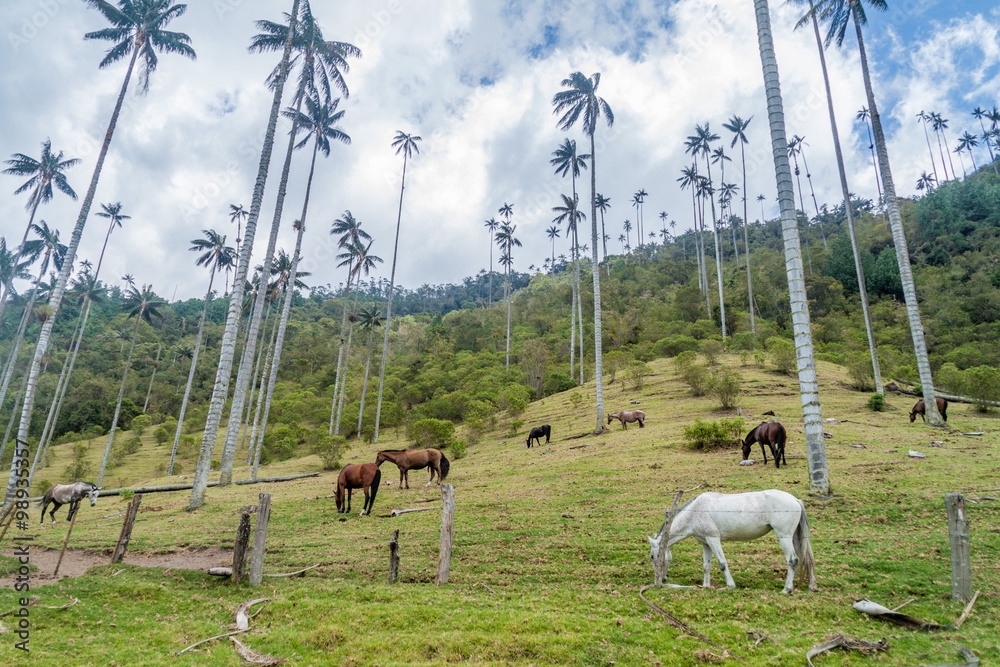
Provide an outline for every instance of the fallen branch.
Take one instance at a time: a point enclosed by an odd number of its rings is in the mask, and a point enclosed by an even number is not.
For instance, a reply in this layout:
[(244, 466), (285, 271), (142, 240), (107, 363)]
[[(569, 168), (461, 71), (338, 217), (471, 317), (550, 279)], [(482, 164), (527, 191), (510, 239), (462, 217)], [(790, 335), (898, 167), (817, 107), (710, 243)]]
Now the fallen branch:
[(980, 660), (970, 649), (960, 646), (959, 651), (962, 656), (967, 662), (961, 663), (956, 663), (941, 665), (927, 666), (930, 667), (978, 667)]
[[(31, 596), (28, 603), (27, 607), (35, 606), (40, 600), (40, 596)], [(22, 607), (19, 605), (7, 611), (0, 613), (0, 617), (5, 616), (21, 609)]]
[[(168, 485), (129, 488), (103, 489), (98, 492), (98, 497), (118, 496), (124, 491), (146, 494), (150, 493), (189, 490), (193, 489), (193, 484), (172, 484)], [(245, 485), (288, 481), (319, 476), (319, 472), (282, 476), (232, 481), (236, 485)], [(214, 487), (219, 485), (218, 481), (207, 482), (206, 487)], [(42, 496), (32, 498), (28, 501), (40, 501)]]
[(891, 609), (895, 612), (911, 603), (917, 599), (918, 598), (910, 598), (910, 599), (901, 604), (895, 608)]
[(175, 657), (179, 656), (182, 654), (195, 647), (213, 640), (221, 638), (229, 637), (233, 635), (244, 633), (249, 631), (249, 627), (248, 629), (238, 630), (207, 638), (189, 646), (175, 653)]
[(335, 494), (331, 495), (329, 495), (317, 497), (308, 497), (304, 499), (306, 500), (310, 500), (327, 499), (336, 498)]
[(857, 611), (915, 629), (924, 630), (957, 630), (968, 618), (980, 592), (977, 590), (959, 618), (954, 623), (947, 625), (942, 625), (929, 621), (924, 621), (890, 609), (866, 599), (857, 601), (852, 607)]
[(809, 667), (814, 667), (811, 658), (834, 648), (840, 647), (851, 650), (856, 650), (866, 655), (872, 652), (885, 651), (889, 649), (889, 644), (884, 638), (876, 642), (870, 642), (862, 640), (855, 640), (848, 637), (841, 633), (838, 634), (826, 642), (818, 646), (807, 652), (806, 656)]
[(968, 619), (972, 608), (980, 592), (981, 591), (977, 590), (959, 618), (951, 627), (956, 630)]
[(44, 608), (54, 610), (59, 610), (66, 609), (73, 606), (79, 602), (79, 598), (73, 597), (71, 602), (67, 604), (60, 606), (56, 607), (48, 606), (42, 607)]
[(230, 637), (230, 641), (234, 643), (234, 648), (246, 664), (262, 667), (268, 667), (274, 665), (279, 665), (287, 661), (286, 659), (278, 658), (258, 652), (246, 646), (235, 637)]
[(429, 507), (427, 508), (399, 509), (394, 509), (390, 511), (390, 516), (395, 517), (399, 516), (403, 514), (414, 512), (421, 512), (434, 510), (441, 508), (433, 507)]
[(280, 578), (298, 576), (304, 575), (304, 573), (315, 568), (321, 565), (318, 563), (314, 565), (303, 569), (288, 573), (262, 574), (266, 577)]
[(690, 489), (688, 489), (684, 490), (684, 493), (688, 493), (699, 489), (704, 487), (708, 487), (710, 485), (706, 482), (703, 482), (698, 485)]
[(272, 601), (276, 598), (258, 598), (244, 602), (240, 605), (236, 613), (236, 623), (237, 629), (249, 629), (249, 619), (252, 617), (247, 614), (250, 607), (271, 601)]
[(1000, 499), (994, 497), (986, 496), (981, 496), (979, 497), (974, 497), (966, 498), (966, 500), (971, 502), (990, 501), (996, 501), (1000, 500)]
[[(968, 397), (943, 393), (936, 391), (933, 393), (937, 397), (943, 398), (950, 402), (970, 404), (984, 404), (996, 407), (1000, 406), (1000, 402), (980, 400)], [(893, 391), (904, 394), (922, 397), (923, 393), (918, 393), (912, 390), (900, 387), (894, 383), (911, 384), (906, 381), (893, 378), (894, 382), (885, 387), (887, 391)]]
[(474, 583), (473, 588), (480, 586), (484, 588), (490, 592), (494, 594), (498, 593), (493, 589), (487, 585), (481, 582), (479, 582), (475, 584)]
[(575, 449), (579, 449), (592, 446), (601, 446), (609, 443), (589, 443), (587, 444), (578, 445), (567, 448), (571, 450)]
[(227, 577), (227, 578), (232, 576), (232, 567), (226, 566), (220, 566), (207, 569), (207, 574), (212, 576)]
[(977, 432), (964, 432), (959, 435), (968, 436), (980, 436), (984, 435), (984, 431), (981, 431)]
[(640, 588), (639, 595), (641, 599), (649, 605), (652, 609), (666, 618), (671, 624), (707, 644), (724, 651), (732, 657), (742, 660), (743, 658), (735, 654), (730, 653), (723, 647), (715, 643), (697, 631), (691, 628), (678, 619), (674, 617), (645, 597), (644, 592), (650, 588), (654, 588), (654, 584), (649, 584)]
[(119, 570), (110, 576), (114, 577), (121, 573), (126, 571), (126, 569), (123, 569)]

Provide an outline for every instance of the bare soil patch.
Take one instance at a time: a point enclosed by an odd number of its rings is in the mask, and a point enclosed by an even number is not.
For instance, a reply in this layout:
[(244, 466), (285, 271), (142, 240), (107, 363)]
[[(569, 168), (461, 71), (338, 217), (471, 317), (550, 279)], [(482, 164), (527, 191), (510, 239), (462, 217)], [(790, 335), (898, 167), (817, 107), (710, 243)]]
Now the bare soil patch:
[[(52, 576), (59, 557), (60, 550), (32, 548), (30, 555), (30, 563), (39, 569), (31, 574), (31, 588), (53, 583), (67, 577), (79, 577), (85, 575), (93, 566), (104, 565), (110, 563), (111, 553), (107, 553), (82, 549), (67, 549), (60, 566), (58, 579)], [(160, 567), (172, 569), (206, 570), (212, 567), (232, 564), (232, 550), (216, 547), (172, 552), (160, 554), (126, 553), (123, 563), (145, 567)], [(16, 574), (0, 578), (0, 587), (13, 587)]]

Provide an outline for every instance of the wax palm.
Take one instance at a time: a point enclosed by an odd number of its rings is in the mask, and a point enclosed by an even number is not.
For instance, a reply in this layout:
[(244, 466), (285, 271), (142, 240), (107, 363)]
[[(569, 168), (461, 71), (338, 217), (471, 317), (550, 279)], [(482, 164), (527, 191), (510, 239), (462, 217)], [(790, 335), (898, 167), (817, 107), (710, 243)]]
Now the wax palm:
[(96, 279), (102, 265), (104, 254), (111, 234), (114, 229), (122, 227), (122, 222), (131, 218), (131, 216), (121, 213), (123, 205), (120, 201), (115, 203), (105, 204), (101, 204), (101, 210), (94, 215), (109, 219), (109, 225), (105, 240), (100, 254), (96, 270), (94, 275)]
[(637, 225), (637, 230), (638, 244), (641, 251), (642, 248), (643, 220), (643, 205), (648, 193), (643, 189), (641, 189), (634, 194), (634, 199), (637, 203), (638, 214)]
[(947, 138), (945, 134), (949, 121), (940, 114), (933, 111), (930, 115), (932, 126), (938, 138), (939, 150), (942, 154), (942, 164), (944, 164), (944, 155), (948, 156), (948, 166), (950, 167), (952, 178), (958, 178), (949, 153), (945, 150), (948, 144)]
[(129, 318), (136, 317), (136, 322), (131, 334), (130, 350), (126, 359), (119, 392), (99, 475), (97, 485), (101, 485), (106, 468), (108, 458), (117, 428), (128, 375), (136, 343), (139, 324), (144, 321), (151, 325), (153, 318), (162, 319), (159, 309), (166, 304), (156, 296), (151, 285), (143, 285), (141, 290), (131, 286), (123, 305), (123, 309), (127, 311)]
[(374, 432), (374, 442), (378, 443), (378, 437), (384, 382), (384, 377), (388, 345), (388, 336), (391, 323), (391, 309), (397, 258), (403, 196), (405, 189), (405, 176), (407, 163), (410, 157), (415, 153), (419, 154), (418, 142), (422, 140), (420, 136), (405, 133), (398, 130), (390, 146), (396, 149), (395, 154), (403, 156), (403, 168), (401, 180), (401, 189), (394, 246), (386, 313), (386, 323), (383, 344), (375, 425)]
[(916, 187), (917, 190), (929, 192), (933, 190), (935, 183), (934, 177), (925, 171), (921, 175), (917, 182)]
[(753, 302), (753, 294), (748, 236), (748, 223), (746, 173), (745, 148), (749, 142), (746, 132), (754, 116), (744, 119), (737, 115), (733, 115), (722, 127), (734, 134), (730, 146), (732, 148), (739, 144), (741, 151), (741, 170), (743, 182), (742, 189), (744, 246), (747, 270), (748, 301), (752, 334), (756, 337), (755, 313)]
[(991, 165), (993, 164), (995, 173), (999, 173), (995, 163), (996, 159), (993, 150), (991, 140), (991, 134), (987, 132), (982, 118), (989, 116), (989, 112), (977, 106), (972, 112), (972, 114), (979, 122), (982, 132), (981, 136), (989, 152)]
[(596, 208), (601, 214), (601, 228), (603, 252), (603, 260), (607, 261), (607, 243), (606, 243), (608, 236), (605, 230), (605, 226), (604, 222), (605, 214), (610, 207), (610, 199), (599, 192), (596, 196), (595, 201)]
[(974, 135), (966, 131), (960, 138), (955, 152), (968, 151), (973, 165), (973, 172), (977, 171), (977, 166), (976, 166), (972, 149), (979, 145), (978, 138)]
[[(555, 173), (560, 176), (570, 175), (572, 197), (577, 198), (576, 185), (576, 180), (582, 170), (586, 170), (587, 166), (585, 160), (591, 156), (587, 154), (577, 154), (577, 146), (575, 141), (567, 138), (552, 154), (550, 164), (555, 167)], [(574, 225), (572, 229), (571, 245), (573, 250), (574, 266), (574, 273), (572, 282), (571, 301), (571, 352), (575, 349), (574, 342), (578, 328), (582, 360), (582, 322), (577, 319), (582, 310), (582, 304), (580, 298), (580, 264), (578, 231)], [(573, 375), (574, 359), (571, 353), (570, 369), (570, 375)]]
[(373, 349), (374, 335), (374, 331), (382, 322), (380, 309), (376, 304), (372, 304), (367, 308), (362, 309), (359, 314), (358, 320), (363, 328), (368, 330), (369, 335), (364, 378), (359, 413), (357, 429), (358, 440), (361, 438), (364, 411), (369, 375), (371, 357)]
[(348, 308), (353, 279), (356, 274), (354, 261), (358, 255), (357, 248), (363, 247), (363, 241), (370, 241), (370, 235), (361, 228), (361, 222), (354, 217), (350, 210), (346, 210), (342, 217), (335, 220), (331, 228), (331, 235), (338, 235), (338, 247), (348, 251), (338, 255), (337, 259), (341, 260), (337, 267), (347, 267), (347, 278), (339, 337), (339, 342), (334, 392), (331, 402), (331, 413), (328, 431), (328, 435), (334, 435), (337, 392), (341, 382), (344, 362), (343, 353), (347, 328)]
[(558, 226), (552, 225), (545, 231), (548, 237), (552, 244), (552, 249), (551, 264), (555, 265), (554, 240), (560, 237), (560, 231)]
[(241, 224), (249, 217), (250, 213), (244, 208), (242, 204), (230, 204), (229, 207), (230, 223), (235, 222), (237, 225), (237, 236), (235, 240), (236, 255), (239, 256), (239, 247), (242, 235), (242, 228)]
[[(504, 222), (495, 236), (496, 240), (502, 251), (500, 262), (505, 268), (506, 273), (505, 290), (505, 296), (507, 303), (506, 361), (505, 368), (509, 371), (511, 314), (511, 273), (513, 261), (512, 253), (513, 247), (521, 247), (522, 243), (514, 236), (517, 226)], [(505, 217), (509, 217), (512, 213), (512, 206), (505, 203), (501, 211), (503, 215), (505, 208), (507, 212)]]
[[(691, 190), (692, 197), (693, 227), (695, 231), (696, 251), (698, 258), (698, 271), (699, 287), (706, 298), (707, 314), (711, 313), (707, 281), (707, 272), (704, 265), (704, 251), (702, 245), (702, 235), (699, 228), (698, 201), (698, 190), (701, 182), (701, 178), (697, 171), (696, 163), (682, 169), (680, 177), (676, 179), (682, 190), (687, 189)], [(688, 152), (696, 153), (697, 143), (694, 139), (690, 137), (686, 143)]]
[(493, 236), (500, 223), (494, 218), (492, 217), (484, 221), (484, 226), (487, 228), (490, 242), (489, 244), (490, 250), (489, 284), (488, 304), (487, 308), (491, 308), (493, 291), (492, 289), (493, 265)]
[(20, 252), (8, 250), (5, 238), (0, 237), (0, 285), (5, 293), (16, 294), (13, 280), (26, 280), (30, 278), (30, 274), (26, 270), (30, 263), (19, 256)]
[(934, 173), (935, 180), (937, 180), (937, 170), (933, 152), (929, 138), (929, 133), (927, 129), (928, 124), (931, 122), (930, 116), (922, 110), (916, 115), (923, 128), (928, 149), (932, 165), (932, 170)]
[(710, 130), (710, 124), (706, 122), (704, 126), (696, 125), (696, 137), (705, 161), (707, 175), (704, 179), (708, 186), (702, 188), (703, 197), (709, 202), (713, 227), (712, 231), (715, 246), (717, 281), (719, 293), (721, 325), (723, 341), (727, 336), (727, 331), (723, 290), (721, 249), (718, 232), (718, 224), (716, 215), (714, 194), (715, 190), (711, 172), (711, 163), (712, 143), (720, 139), (719, 135)]

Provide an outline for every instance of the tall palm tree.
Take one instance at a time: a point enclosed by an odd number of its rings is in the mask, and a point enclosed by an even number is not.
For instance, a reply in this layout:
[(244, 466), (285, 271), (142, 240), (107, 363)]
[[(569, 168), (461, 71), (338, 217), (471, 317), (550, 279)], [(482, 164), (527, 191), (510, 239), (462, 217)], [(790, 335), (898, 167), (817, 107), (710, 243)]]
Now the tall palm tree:
[(570, 129), (582, 117), (583, 130), (590, 140), (591, 172), (591, 187), (592, 267), (594, 292), (595, 368), (597, 416), (595, 433), (601, 433), (604, 427), (603, 423), (604, 411), (603, 402), (601, 300), (598, 255), (597, 217), (596, 162), (595, 133), (598, 122), (602, 116), (609, 127), (613, 125), (614, 117), (611, 106), (596, 93), (600, 82), (600, 73), (595, 73), (588, 78), (577, 70), (561, 82), (561, 86), (566, 89), (556, 93), (552, 101), (555, 114), (561, 114), (558, 123), (559, 128), (565, 131)]
[(398, 246), (403, 196), (405, 189), (405, 176), (408, 159), (415, 153), (419, 154), (418, 142), (423, 139), (419, 136), (405, 133), (398, 130), (390, 146), (396, 149), (395, 155), (403, 155), (403, 165), (399, 205), (388, 296), (386, 310), (386, 321), (383, 344), (375, 425), (374, 432), (374, 443), (378, 442), (381, 409), (384, 385), (384, 378), (387, 356), (389, 331), (391, 322), (391, 311)]
[(234, 248), (226, 245), (226, 236), (218, 234), (214, 229), (201, 230), (205, 238), (193, 239), (189, 251), (201, 253), (196, 261), (196, 265), (210, 268), (210, 277), (191, 359), (185, 391), (181, 405), (167, 473), (168, 477), (172, 475), (176, 453), (181, 436), (200, 351), (208, 307), (211, 300), (214, 277), (217, 270), (224, 269), (233, 265), (237, 254)]
[[(308, 2), (303, 2), (301, 13), (293, 28), (291, 16), (286, 15), (287, 25), (263, 21), (256, 23), (262, 32), (252, 39), (250, 51), (275, 51), (283, 47), (289, 35), (293, 37), (292, 47), (296, 50), (296, 62), (300, 64), (298, 85), (293, 101), (292, 126), (280, 177), (268, 243), (263, 260), (263, 266), (270, 266), (275, 254), (292, 158), (298, 136), (297, 124), (302, 105), (308, 96), (322, 97), (323, 102), (331, 103), (330, 90), (331, 83), (346, 97), (350, 95), (342, 74), (349, 69), (348, 58), (359, 56), (361, 52), (351, 44), (327, 41), (313, 16)], [(244, 356), (237, 374), (230, 415), (226, 430), (221, 461), (230, 462), (235, 453), (241, 420), (253, 367), (252, 358), (265, 306), (265, 292), (259, 291), (252, 311), (247, 342), (249, 354)], [(195, 490), (200, 491), (203, 499), (203, 480), (207, 480), (209, 461), (203, 459), (204, 455), (211, 457), (206, 436), (196, 473), (198, 487), (193, 489), (192, 506), (201, 500), (194, 495)], [(220, 485), (225, 485), (231, 482), (231, 465), (223, 464)], [(281, 75), (280, 65), (273, 71), (270, 80), (276, 84)]]
[(551, 263), (554, 267), (555, 262), (554, 245), (554, 240), (560, 237), (560, 231), (558, 226), (553, 225), (546, 229), (546, 233), (552, 245), (552, 250)]
[[(24, 154), (16, 153), (4, 163), (11, 166), (3, 170), (3, 174), (29, 179), (15, 190), (15, 195), (30, 191), (26, 207), (31, 212), (21, 241), (21, 245), (14, 249), (14, 264), (18, 262), (39, 205), (51, 201), (54, 195), (53, 186), (76, 201), (78, 197), (68, 182), (64, 171), (80, 163), (79, 158), (63, 159), (63, 151), (55, 155), (51, 149), (51, 141), (47, 138), (42, 144), (41, 156), (37, 160)], [(8, 298), (12, 292), (5, 283), (0, 300), (0, 323), (2, 323)]]
[[(887, 147), (874, 95), (863, 37), (862, 26), (865, 20), (858, 0), (823, 0), (815, 6), (819, 18), (828, 18), (830, 22), (828, 41), (834, 36), (838, 37), (837, 42), (840, 46), (848, 25), (853, 21), (858, 40), (861, 66), (879, 160), (879, 167), (885, 192), (887, 212), (893, 237), (918, 369), (927, 412), (926, 417), (928, 423), (935, 426), (943, 426), (943, 422), (937, 410), (933, 382), (909, 257), (909, 253), (888, 157)], [(888, 8), (885, 0), (869, 0), (869, 5), (884, 12)]]
[(705, 157), (707, 176), (707, 185), (704, 189), (706, 198), (710, 202), (715, 248), (717, 280), (719, 292), (721, 326), (723, 341), (727, 336), (727, 331), (723, 290), (722, 261), (718, 230), (718, 223), (715, 209), (714, 196), (714, 186), (711, 173), (711, 161), (709, 157), (711, 153), (711, 143), (720, 139), (719, 135), (711, 131), (708, 122), (704, 126), (696, 125), (696, 135), (700, 143), (701, 150)]
[(974, 173), (978, 170), (976, 166), (972, 149), (973, 148), (978, 146), (978, 138), (974, 135), (966, 131), (960, 138), (955, 152), (968, 151), (973, 167)]
[(932, 165), (932, 169), (935, 181), (938, 181), (938, 174), (934, 157), (929, 138), (929, 134), (926, 126), (931, 122), (930, 116), (922, 110), (916, 115), (919, 120), (923, 128), (928, 149)]
[(748, 222), (746, 176), (745, 146), (749, 143), (746, 132), (754, 116), (751, 116), (745, 120), (735, 114), (723, 127), (733, 133), (733, 138), (730, 145), (732, 149), (738, 143), (741, 148), (741, 168), (743, 180), (742, 194), (743, 210), (743, 223), (744, 245), (746, 261), (749, 310), (752, 336), (756, 337), (756, 331), (750, 257), (748, 235)]
[[(347, 266), (348, 272), (342, 314), (334, 391), (331, 407), (331, 413), (328, 432), (330, 436), (334, 435), (336, 407), (336, 399), (342, 378), (343, 362), (343, 354), (351, 288), (353, 279), (356, 274), (354, 261), (358, 255), (348, 252), (337, 257), (342, 260), (337, 267)], [(348, 209), (342, 218), (335, 220), (330, 231), (330, 235), (339, 235), (338, 242), (338, 247), (346, 249), (362, 245), (363, 240), (370, 241), (371, 237), (367, 232), (361, 229), (361, 224)]]
[[(553, 207), (553, 211), (559, 213), (552, 222), (565, 223), (567, 227), (567, 238), (575, 240), (577, 236), (578, 222), (586, 218), (578, 209), (578, 197), (571, 198), (565, 195), (560, 195), (564, 205)], [(570, 378), (574, 377), (576, 340), (575, 335), (577, 327), (577, 312), (575, 298), (571, 304), (571, 334), (570, 357)], [(582, 321), (580, 321), (580, 365), (582, 370), (583, 359), (582, 335)], [(577, 245), (571, 245), (571, 255), (577, 260), (579, 252)], [(573, 296), (579, 296), (574, 284)], [(578, 260), (574, 262), (578, 271)], [(557, 232), (559, 228), (553, 227)]]
[[(236, 255), (239, 256), (239, 245), (242, 234), (242, 228), (241, 223), (247, 219), (250, 213), (244, 208), (242, 204), (230, 204), (229, 207), (230, 223), (234, 222), (237, 224), (236, 251)], [(228, 293), (228, 287), (226, 291)]]
[(923, 171), (915, 186), (917, 190), (924, 191), (930, 193), (933, 189), (935, 185), (935, 181), (934, 176)]
[(989, 112), (977, 106), (972, 112), (972, 114), (979, 122), (981, 127), (982, 133), (981, 137), (984, 141), (990, 156), (990, 161), (994, 168), (995, 173), (1000, 173), (997, 168), (996, 161), (991, 142), (991, 135), (986, 129), (983, 120), (984, 116), (988, 118), (989, 116)]
[(367, 329), (369, 333), (368, 346), (366, 358), (364, 379), (361, 397), (357, 429), (358, 440), (361, 438), (361, 434), (369, 374), (371, 357), (373, 349), (374, 336), (374, 332), (381, 322), (381, 312), (379, 308), (376, 304), (371, 304), (368, 308), (362, 309), (359, 315), (359, 321), (364, 329)]
[(875, 180), (878, 193), (878, 198), (879, 206), (883, 206), (883, 199), (881, 179), (879, 172), (875, 147), (870, 121), (870, 109), (866, 107), (862, 107), (856, 114), (856, 120), (864, 122), (869, 140), (869, 149), (872, 157), (873, 167), (875, 174)]
[(130, 350), (126, 359), (119, 392), (99, 475), (97, 485), (101, 486), (106, 468), (109, 453), (114, 440), (119, 418), (126, 385), (127, 376), (129, 371), (137, 339), (139, 325), (143, 320), (152, 326), (152, 318), (163, 319), (158, 309), (166, 303), (158, 299), (153, 291), (151, 285), (143, 285), (142, 290), (132, 287), (126, 297), (124, 307), (129, 311), (128, 318), (136, 317), (136, 322), (132, 332)]
[[(587, 169), (586, 160), (591, 156), (587, 154), (577, 154), (576, 142), (567, 138), (552, 154), (550, 164), (555, 167), (555, 174), (565, 177), (568, 173), (571, 178), (572, 195), (575, 200), (577, 196), (575, 182), (581, 171)], [(580, 264), (578, 232), (574, 224), (572, 228), (571, 246), (574, 264), (573, 289), (571, 299), (571, 311), (575, 308), (576, 317), (571, 319), (571, 350), (576, 329), (573, 322), (578, 322), (581, 362), (583, 353), (582, 306), (580, 291)], [(571, 359), (570, 375), (573, 376), (573, 364)], [(581, 385), (582, 383), (582, 364), (581, 366)]]
[[(496, 240), (502, 251), (500, 262), (504, 265), (506, 273), (505, 288), (505, 298), (507, 302), (506, 362), (505, 369), (509, 371), (510, 351), (511, 305), (511, 273), (513, 261), (512, 250), (514, 246), (521, 247), (521, 242), (514, 235), (517, 226), (509, 224), (509, 218), (512, 212), (508, 209), (505, 222), (501, 225), (500, 230), (496, 235)], [(505, 203), (505, 207), (510, 206)]]
[(877, 393), (883, 394), (884, 392), (876, 343), (870, 313), (866, 282), (858, 245), (854, 219), (854, 214), (839, 135), (835, 114), (824, 49), (814, 7), (813, 0), (809, 0), (810, 11), (797, 22), (796, 29), (808, 22), (812, 24), (820, 60), (828, 106), (828, 111), (845, 209), (848, 226), (848, 234), (851, 244), (864, 320)]
[(495, 231), (499, 226), (499, 222), (494, 218), (492, 217), (484, 221), (484, 225), (488, 231), (490, 241), (489, 245), (490, 249), (489, 287), (488, 302), (487, 308), (492, 308), (492, 298), (493, 292), (492, 288), (493, 266), (493, 238)]
[(696, 243), (696, 252), (698, 263), (698, 278), (699, 288), (706, 297), (707, 314), (711, 315), (711, 310), (707, 286), (707, 275), (704, 265), (704, 252), (701, 244), (702, 236), (699, 229), (699, 221), (697, 197), (698, 186), (701, 180), (695, 163), (691, 166), (683, 168), (681, 177), (676, 179), (682, 189), (690, 189), (692, 194), (693, 225)]
[(809, 219), (805, 211), (803, 193), (801, 186), (800, 174), (801, 172), (798, 162), (798, 158), (801, 148), (801, 137), (795, 135), (787, 143), (789, 155), (794, 161), (794, 171), (799, 197), (799, 211), (801, 212), (803, 225), (803, 231), (805, 239), (806, 254), (810, 277), (813, 277), (813, 268), (811, 260), (811, 246), (809, 232)]
[(109, 219), (109, 226), (95, 272), (95, 279), (99, 272), (103, 261), (103, 257), (111, 234), (114, 229), (122, 227), (122, 222), (131, 218), (131, 216), (121, 213), (123, 205), (120, 201), (115, 203), (101, 204), (101, 210), (94, 215)]
[[(950, 156), (946, 149), (948, 142), (944, 131), (948, 128), (949, 120), (944, 118), (941, 114), (932, 111), (931, 116), (933, 128), (938, 135), (939, 141), (939, 148), (948, 158), (948, 166), (950, 167), (952, 179), (958, 178)], [(942, 162), (944, 165), (944, 157), (942, 157)]]
[[(344, 400), (346, 383), (346, 378), (350, 357), (354, 324), (357, 320), (356, 308), (359, 289), (355, 295), (355, 303), (349, 320), (348, 339), (345, 353), (344, 374), (345, 378), (340, 382), (339, 397), (337, 404), (337, 416), (334, 433), (339, 436), (340, 418)], [(356, 245), (357, 258), (355, 262), (355, 270), (358, 275), (358, 282), (360, 286), (360, 276), (363, 272), (367, 277), (371, 270), (383, 262), (382, 258), (370, 253), (371, 242), (366, 246)]]
[(818, 391), (805, 285), (802, 271), (801, 250), (798, 240), (795, 203), (787, 152), (787, 143), (784, 128), (784, 119), (777, 65), (773, 45), (767, 0), (754, 0), (758, 31), (758, 37), (768, 105), (768, 117), (772, 141), (772, 149), (782, 217), (782, 230), (797, 360), (810, 482), (810, 487), (814, 492), (827, 495), (830, 488), (825, 452), (822, 417)]
[(607, 240), (608, 236), (605, 230), (604, 218), (607, 211), (610, 207), (610, 199), (599, 192), (596, 197), (596, 208), (601, 214), (601, 230), (603, 250), (603, 261), (607, 261)]
[(643, 235), (643, 205), (648, 193), (642, 188), (634, 194), (634, 201), (636, 202), (638, 219), (637, 220), (637, 228), (638, 244), (640, 252), (640, 263), (642, 259), (641, 253), (643, 245), (642, 239)]

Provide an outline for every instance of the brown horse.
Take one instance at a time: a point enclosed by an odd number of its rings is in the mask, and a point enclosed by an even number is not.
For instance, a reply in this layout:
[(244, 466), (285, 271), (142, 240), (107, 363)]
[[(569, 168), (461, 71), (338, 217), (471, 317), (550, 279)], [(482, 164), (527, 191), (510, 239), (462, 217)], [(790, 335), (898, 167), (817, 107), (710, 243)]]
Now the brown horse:
[(622, 411), (608, 414), (607, 418), (609, 426), (614, 418), (619, 420), (624, 430), (627, 430), (627, 423), (631, 423), (638, 422), (641, 429), (644, 428), (645, 413), (640, 410), (634, 410), (632, 411)]
[[(923, 399), (919, 399), (910, 414), (910, 423), (914, 422), (917, 414), (921, 416), (922, 420), (926, 421), (925, 414), (925, 403)], [(947, 422), (947, 410), (948, 404), (947, 400), (939, 396), (935, 397), (938, 411), (944, 421)]]
[(375, 465), (379, 466), (387, 460), (396, 464), (400, 472), (400, 490), (402, 490), (404, 481), (408, 490), (408, 470), (413, 469), (422, 469), (428, 467), (432, 468), (429, 482), (424, 486), (430, 486), (436, 474), (440, 485), (447, 476), (450, 468), (450, 461), (437, 449), (430, 448), (421, 450), (384, 450), (378, 452)]
[(785, 457), (786, 430), (779, 422), (763, 422), (749, 432), (744, 441), (742, 448), (743, 460), (748, 460), (753, 442), (760, 442), (765, 465), (767, 461), (764, 445), (767, 444), (771, 450), (776, 468), (780, 468), (780, 462), (787, 464)]
[[(363, 489), (365, 497), (364, 507), (360, 515), (370, 515), (374, 504), (381, 477), (381, 470), (373, 463), (351, 464), (344, 467), (340, 473), (337, 481), (336, 504), (338, 513), (349, 513), (351, 508), (351, 497), (353, 489)], [(346, 508), (344, 501), (344, 491), (347, 490)]]

